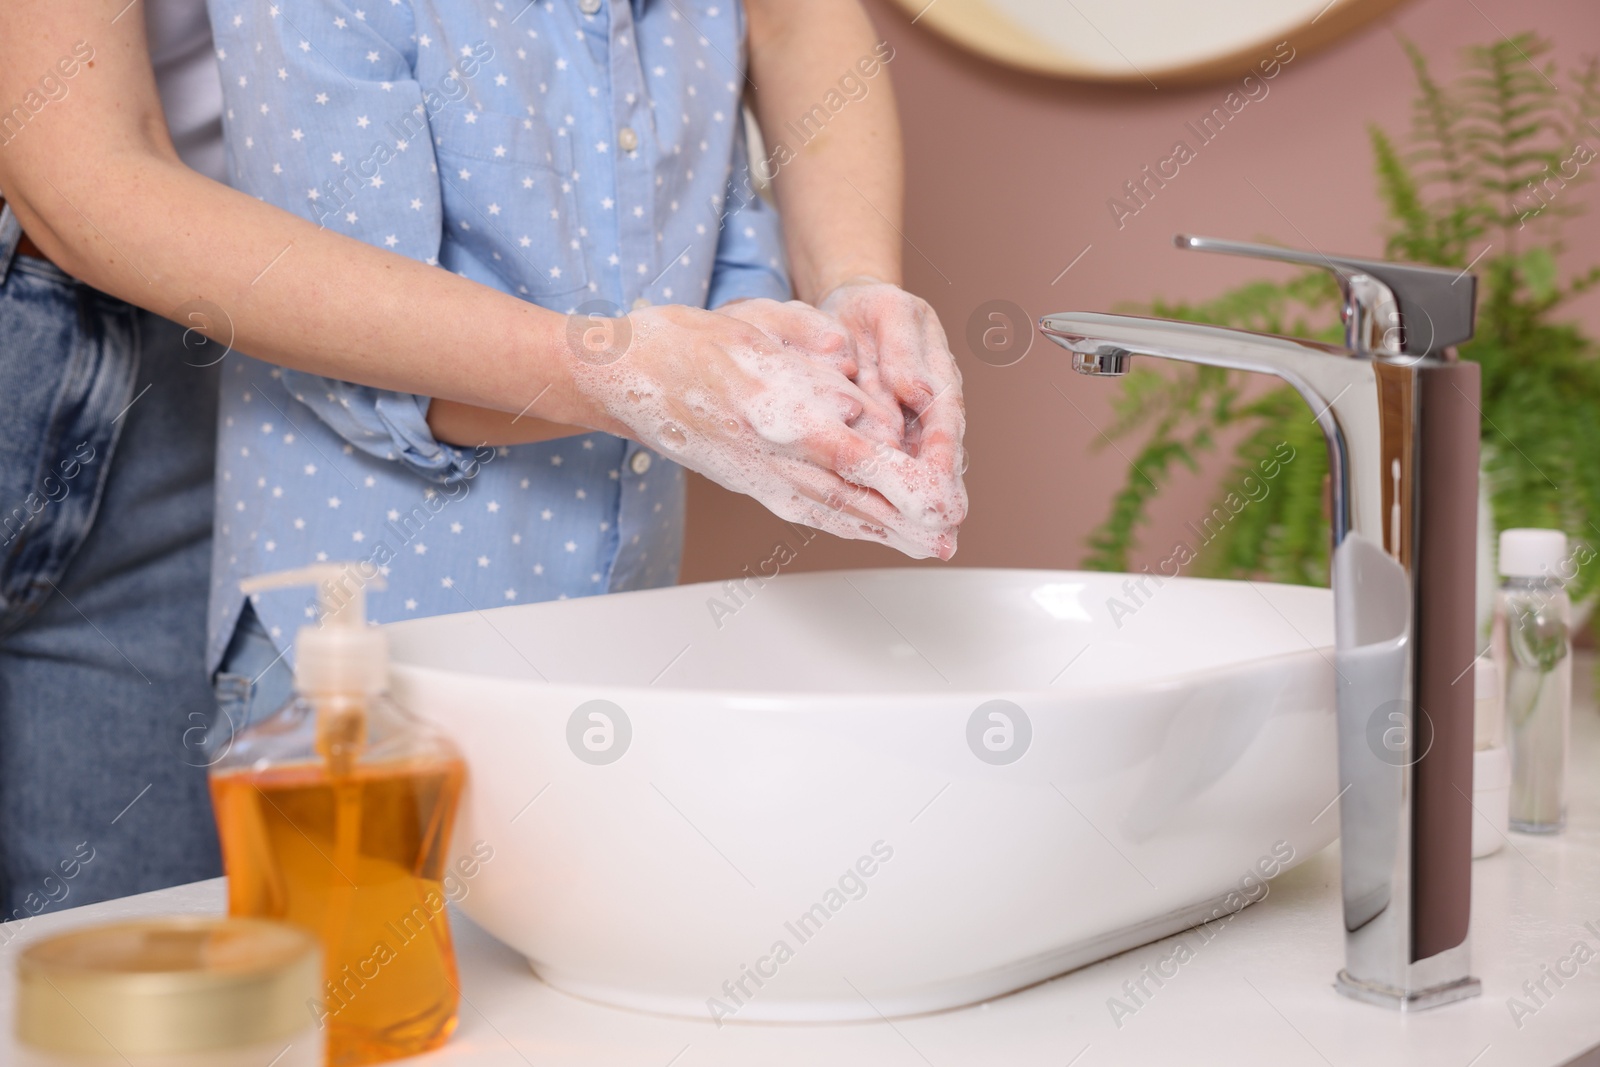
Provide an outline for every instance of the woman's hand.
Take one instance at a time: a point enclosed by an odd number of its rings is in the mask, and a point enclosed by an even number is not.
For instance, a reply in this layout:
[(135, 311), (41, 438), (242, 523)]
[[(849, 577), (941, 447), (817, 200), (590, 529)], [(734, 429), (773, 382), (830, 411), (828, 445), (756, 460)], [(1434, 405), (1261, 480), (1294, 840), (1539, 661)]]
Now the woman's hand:
[(572, 346), (572, 384), (595, 407), (586, 424), (621, 430), (730, 489), (754, 497), (779, 516), (845, 537), (879, 540), (915, 557), (950, 557), (966, 503), (950, 507), (947, 478), (899, 448), (852, 425), (891, 420), (884, 396), (870, 395), (849, 378), (859, 370), (846, 333), (824, 315), (802, 304), (752, 300), (729, 307), (726, 314), (673, 305), (643, 309), (622, 320), (579, 326)]

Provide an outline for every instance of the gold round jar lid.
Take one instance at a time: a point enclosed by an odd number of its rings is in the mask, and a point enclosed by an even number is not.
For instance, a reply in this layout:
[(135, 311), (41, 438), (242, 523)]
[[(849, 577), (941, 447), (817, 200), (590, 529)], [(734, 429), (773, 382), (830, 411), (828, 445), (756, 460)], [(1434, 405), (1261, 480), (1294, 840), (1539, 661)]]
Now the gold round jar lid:
[(51, 1052), (114, 1055), (166, 1055), (239, 1047), (303, 1032), (311, 1022), (305, 1004), (319, 994), (321, 967), (319, 946), (309, 934), (286, 924), (256, 919), (171, 918), (125, 922), (78, 929), (30, 945), (18, 958), (16, 1036), (22, 1042)]

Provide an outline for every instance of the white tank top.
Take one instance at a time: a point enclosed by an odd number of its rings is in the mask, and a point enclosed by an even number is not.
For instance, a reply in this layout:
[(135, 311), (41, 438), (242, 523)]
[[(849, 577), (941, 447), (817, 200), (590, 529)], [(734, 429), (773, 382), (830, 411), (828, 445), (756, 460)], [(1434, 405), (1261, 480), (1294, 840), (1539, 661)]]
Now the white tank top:
[(179, 156), (189, 167), (218, 181), (227, 182), (222, 130), (222, 98), (220, 81), (205, 0), (147, 0), (144, 5), (148, 43), (159, 92), (171, 136)]

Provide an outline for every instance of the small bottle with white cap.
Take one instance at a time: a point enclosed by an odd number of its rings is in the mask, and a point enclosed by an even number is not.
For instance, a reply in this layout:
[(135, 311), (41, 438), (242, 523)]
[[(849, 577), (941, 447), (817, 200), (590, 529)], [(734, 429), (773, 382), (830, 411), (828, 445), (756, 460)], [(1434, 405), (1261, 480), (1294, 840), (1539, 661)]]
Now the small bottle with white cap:
[(1564, 583), (1573, 575), (1564, 532), (1545, 529), (1508, 529), (1499, 536), (1499, 568), (1502, 578), (1497, 614), (1504, 671), (1506, 725), (1511, 763), (1510, 828), (1527, 833), (1556, 833), (1564, 827), (1572, 681), (1571, 604)]

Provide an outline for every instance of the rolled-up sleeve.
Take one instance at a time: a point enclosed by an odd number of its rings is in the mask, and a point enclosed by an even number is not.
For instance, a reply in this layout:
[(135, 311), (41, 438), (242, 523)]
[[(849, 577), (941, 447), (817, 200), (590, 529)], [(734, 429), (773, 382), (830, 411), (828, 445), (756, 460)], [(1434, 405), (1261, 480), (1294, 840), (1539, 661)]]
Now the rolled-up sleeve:
[[(430, 264), (438, 264), (443, 214), (429, 117), (452, 98), (452, 82), (425, 89), (413, 76), (416, 49), (440, 45), (417, 31), (409, 3), (375, 4), (366, 9), (334, 0), (208, 0), (224, 92), (229, 171), (234, 187), (327, 228)], [(451, 481), (461, 476), (472, 455), (437, 441), (426, 426), (429, 398), (374, 389), (286, 368), (280, 372), (291, 394), (353, 446), (375, 456), (400, 462), (431, 481)], [(360, 301), (360, 294), (329, 292), (327, 298)], [(274, 269), (294, 269), (291, 249)]]
[(779, 214), (775, 207), (760, 195), (754, 195), (746, 140), (741, 129), (735, 140), (732, 170), (724, 202), (726, 206), (706, 306), (713, 309), (734, 300), (751, 298), (790, 299), (793, 289), (788, 275)]

